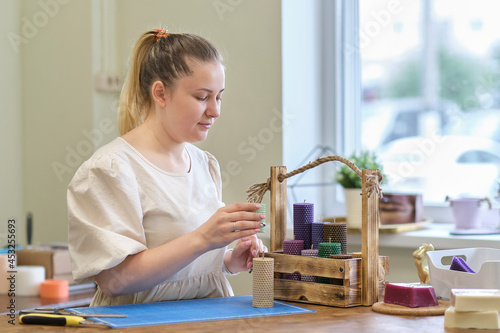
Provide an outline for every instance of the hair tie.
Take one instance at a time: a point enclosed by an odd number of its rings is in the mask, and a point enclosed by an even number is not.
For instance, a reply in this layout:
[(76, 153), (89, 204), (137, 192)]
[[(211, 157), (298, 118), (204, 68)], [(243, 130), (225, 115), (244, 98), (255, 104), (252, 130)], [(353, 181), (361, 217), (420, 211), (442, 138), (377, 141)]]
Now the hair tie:
[(160, 39), (168, 36), (169, 34), (168, 30), (164, 29), (157, 29), (153, 36), (154, 37), (154, 41), (156, 42)]

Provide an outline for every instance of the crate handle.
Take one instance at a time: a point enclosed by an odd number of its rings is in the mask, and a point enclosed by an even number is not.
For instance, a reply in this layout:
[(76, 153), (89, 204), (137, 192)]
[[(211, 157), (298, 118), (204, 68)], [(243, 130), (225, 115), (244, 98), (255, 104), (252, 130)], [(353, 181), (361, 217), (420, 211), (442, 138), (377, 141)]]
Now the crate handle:
[[(309, 169), (311, 169), (317, 166), (330, 161), (338, 161), (344, 163), (349, 167), (362, 179), (362, 171), (353, 163), (347, 159), (337, 155), (332, 155), (325, 157), (319, 158), (313, 162), (288, 173), (278, 175), (279, 182), (282, 182), (286, 179), (301, 173)], [(269, 177), (266, 183), (253, 184), (247, 191), (247, 202), (261, 203), (265, 194), (271, 187), (271, 178)], [(379, 184), (382, 180), (382, 173), (377, 169), (377, 174), (367, 175), (367, 193), (369, 197), (373, 192), (377, 193), (382, 198), (382, 193)], [(375, 179), (377, 175), (379, 179)]]

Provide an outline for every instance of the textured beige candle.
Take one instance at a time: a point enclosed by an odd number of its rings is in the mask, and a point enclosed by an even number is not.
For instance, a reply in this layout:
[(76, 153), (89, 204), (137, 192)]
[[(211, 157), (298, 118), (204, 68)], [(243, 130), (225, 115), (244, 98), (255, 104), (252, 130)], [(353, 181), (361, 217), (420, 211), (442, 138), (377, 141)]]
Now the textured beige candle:
[(274, 306), (274, 258), (259, 257), (253, 259), (253, 307), (262, 308), (268, 308)]

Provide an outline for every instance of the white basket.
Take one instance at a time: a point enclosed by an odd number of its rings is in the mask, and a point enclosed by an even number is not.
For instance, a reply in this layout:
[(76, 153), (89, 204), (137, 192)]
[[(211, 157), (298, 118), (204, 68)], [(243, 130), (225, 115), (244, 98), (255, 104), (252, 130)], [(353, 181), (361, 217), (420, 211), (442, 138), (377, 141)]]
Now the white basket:
[[(430, 283), (434, 288), (438, 298), (449, 300), (452, 288), (479, 289), (500, 289), (500, 249), (484, 248), (466, 248), (462, 249), (457, 249), (434, 251), (427, 252), (430, 279)], [(463, 256), (466, 262), (476, 273), (472, 273), (450, 270), (450, 264), (446, 265), (442, 264), (442, 259), (446, 257), (445, 261), (451, 263), (452, 256)]]

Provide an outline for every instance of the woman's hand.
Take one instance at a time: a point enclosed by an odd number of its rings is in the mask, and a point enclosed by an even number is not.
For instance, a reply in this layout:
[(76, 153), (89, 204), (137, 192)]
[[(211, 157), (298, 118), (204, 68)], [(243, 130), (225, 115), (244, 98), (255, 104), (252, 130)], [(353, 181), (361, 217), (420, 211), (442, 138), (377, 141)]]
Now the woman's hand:
[(253, 266), (252, 262), (253, 258), (258, 257), (260, 253), (266, 252), (268, 251), (267, 247), (263, 245), (262, 241), (256, 237), (256, 235), (246, 237), (239, 239), (236, 245), (233, 250), (226, 253), (224, 260), (225, 265), (231, 273), (235, 273), (247, 270)]
[[(262, 206), (254, 203), (237, 203), (222, 207), (213, 214), (210, 219), (192, 233), (198, 234), (207, 247), (207, 251), (210, 250), (223, 247), (239, 239), (245, 239), (256, 234), (265, 224), (261, 222), (266, 216), (253, 212)], [(257, 249), (256, 245), (251, 248)], [(253, 243), (257, 243), (255, 240)]]
[(252, 212), (260, 208), (260, 205), (252, 203), (239, 203), (222, 207), (206, 222), (198, 228), (190, 233), (185, 234), (160, 246), (151, 248), (135, 254), (127, 256), (121, 263), (111, 268), (102, 271), (96, 275), (96, 279), (102, 291), (109, 297), (114, 297), (134, 293), (151, 288), (164, 281), (204, 253), (210, 250), (223, 247), (235, 241), (239, 240), (234, 250), (226, 253), (224, 260), (228, 269), (235, 273), (246, 269), (253, 258), (265, 249), (255, 235), (264, 226), (261, 222), (265, 216)]

